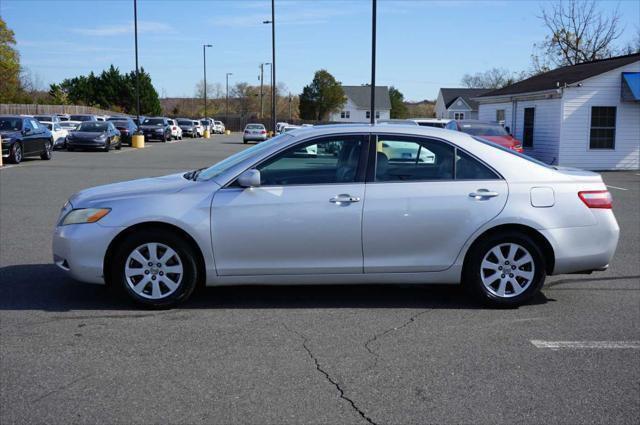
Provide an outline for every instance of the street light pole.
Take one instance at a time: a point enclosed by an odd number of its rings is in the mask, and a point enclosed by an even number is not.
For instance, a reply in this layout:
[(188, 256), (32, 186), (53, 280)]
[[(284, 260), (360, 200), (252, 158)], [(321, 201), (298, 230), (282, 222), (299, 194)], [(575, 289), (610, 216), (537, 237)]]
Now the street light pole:
[(234, 74), (230, 73), (226, 73), (226, 96), (225, 115), (225, 125), (229, 125), (228, 122), (228, 109), (229, 91), (229, 76)]
[(263, 88), (264, 68), (264, 63), (261, 63), (260, 66), (260, 119), (263, 119)]
[(272, 34), (272, 76), (271, 80), (272, 88), (271, 86), (272, 96), (271, 114), (272, 116), (272, 130), (275, 131), (276, 123), (276, 89), (275, 85), (276, 77), (276, 68), (275, 45), (275, 6), (274, 1), (276, 0), (271, 0), (271, 20), (262, 21), (265, 24), (271, 24)]
[(291, 122), (292, 118), (292, 100), (291, 93), (289, 93), (289, 100), (288, 98), (289, 104), (289, 122)]
[(206, 75), (207, 77), (206, 70), (206, 48), (208, 47), (212, 47), (212, 45), (210, 44), (207, 44), (203, 45), (203, 52), (204, 74), (204, 117), (206, 120), (207, 116), (207, 84)]
[(135, 54), (136, 76), (136, 94), (137, 116), (138, 130), (139, 132), (140, 120), (140, 91), (139, 76), (138, 53), (138, 42), (137, 19), (137, 0), (134, 0), (134, 27), (135, 49)]
[(370, 123), (375, 125), (375, 82), (376, 60), (376, 10), (377, 0), (372, 0), (372, 51), (371, 74), (371, 90), (370, 113)]

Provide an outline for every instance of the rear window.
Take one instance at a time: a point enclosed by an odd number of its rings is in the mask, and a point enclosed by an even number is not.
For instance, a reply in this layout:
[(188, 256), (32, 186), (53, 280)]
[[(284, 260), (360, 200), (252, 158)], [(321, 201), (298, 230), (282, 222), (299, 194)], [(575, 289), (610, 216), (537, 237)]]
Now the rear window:
[(192, 125), (192, 122), (189, 120), (178, 120), (178, 124), (183, 125)]
[(253, 130), (259, 129), (263, 129), (265, 128), (264, 125), (260, 124), (250, 124), (246, 126), (246, 129), (255, 129)]
[(93, 117), (92, 116), (84, 115), (71, 115), (70, 118), (71, 121), (93, 121)]
[(462, 122), (460, 125), (460, 130), (465, 133), (469, 134), (473, 136), (509, 136), (505, 129), (501, 126), (497, 124), (481, 123), (466, 123)]

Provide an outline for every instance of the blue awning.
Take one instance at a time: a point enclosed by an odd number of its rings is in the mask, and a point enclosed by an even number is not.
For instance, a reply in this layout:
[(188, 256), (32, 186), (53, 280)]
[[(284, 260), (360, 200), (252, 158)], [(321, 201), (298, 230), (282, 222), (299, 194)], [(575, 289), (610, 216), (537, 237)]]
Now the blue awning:
[(640, 72), (623, 72), (622, 75), (621, 100), (623, 101), (640, 102)]

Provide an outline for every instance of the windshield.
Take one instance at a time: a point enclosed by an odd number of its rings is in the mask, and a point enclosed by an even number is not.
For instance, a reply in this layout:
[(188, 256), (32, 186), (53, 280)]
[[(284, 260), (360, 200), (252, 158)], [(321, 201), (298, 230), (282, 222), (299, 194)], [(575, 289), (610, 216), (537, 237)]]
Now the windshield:
[(53, 121), (51, 116), (33, 116), (39, 121)]
[(484, 144), (486, 144), (501, 150), (508, 153), (519, 157), (526, 160), (547, 168), (555, 169), (555, 167), (533, 158), (529, 156), (511, 149), (505, 147), (501, 145), (481, 137), (472, 137), (476, 140)]
[(113, 121), (113, 124), (118, 127), (128, 127), (128, 121)]
[(20, 131), (22, 128), (22, 119), (20, 118), (0, 118), (0, 131)]
[(178, 124), (181, 125), (190, 125), (188, 126), (192, 125), (192, 122), (189, 120), (178, 120)]
[(198, 180), (208, 180), (218, 176), (228, 170), (254, 155), (256, 155), (270, 148), (277, 143), (281, 143), (285, 138), (292, 137), (289, 135), (282, 134), (272, 138), (265, 142), (253, 146), (243, 151), (237, 153), (217, 163), (212, 166), (201, 171), (201, 172), (198, 176)]
[(201, 123), (205, 125), (209, 125), (210, 122), (207, 120), (201, 120)]
[(79, 125), (78, 129), (79, 131), (88, 132), (102, 132), (107, 131), (108, 125), (104, 122), (85, 122)]
[(86, 115), (71, 115), (70, 118), (70, 120), (75, 121), (93, 121), (92, 116)]
[(462, 132), (475, 136), (508, 136), (508, 134), (504, 128), (498, 124), (482, 123), (467, 123), (461, 122), (460, 127)]
[(143, 125), (153, 125), (160, 126), (164, 124), (164, 120), (160, 118), (149, 118), (151, 119), (146, 119), (143, 121)]

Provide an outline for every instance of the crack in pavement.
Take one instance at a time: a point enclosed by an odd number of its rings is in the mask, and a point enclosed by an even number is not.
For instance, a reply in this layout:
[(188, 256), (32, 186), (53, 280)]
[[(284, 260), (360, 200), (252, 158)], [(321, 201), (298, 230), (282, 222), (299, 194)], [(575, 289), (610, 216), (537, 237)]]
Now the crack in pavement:
[(329, 382), (339, 391), (339, 397), (349, 403), (354, 410), (369, 424), (378, 425), (371, 418), (367, 416), (365, 412), (358, 407), (353, 400), (346, 395), (340, 384), (331, 377), (328, 372), (324, 370), (313, 353), (309, 348), (307, 344), (308, 338), (300, 332), (291, 329), (285, 324), (282, 326), (288, 331), (295, 334), (302, 339), (302, 346), (315, 365), (316, 370), (322, 374), (328, 382)]
[(89, 374), (78, 378), (64, 385), (59, 386), (59, 387), (44, 394), (40, 396), (33, 400), (32, 399), (32, 403), (38, 402), (52, 395), (69, 388), (78, 382), (89, 378), (93, 376), (93, 374)]
[(387, 329), (382, 332), (376, 334), (364, 343), (364, 347), (374, 358), (373, 365), (366, 369), (367, 370), (376, 369), (378, 361), (378, 356), (377, 352), (372, 349), (370, 345), (379, 339), (392, 332), (397, 331), (404, 328), (412, 323), (420, 316), (426, 313), (431, 310), (424, 310), (417, 313), (412, 316), (400, 326), (395, 327)]

